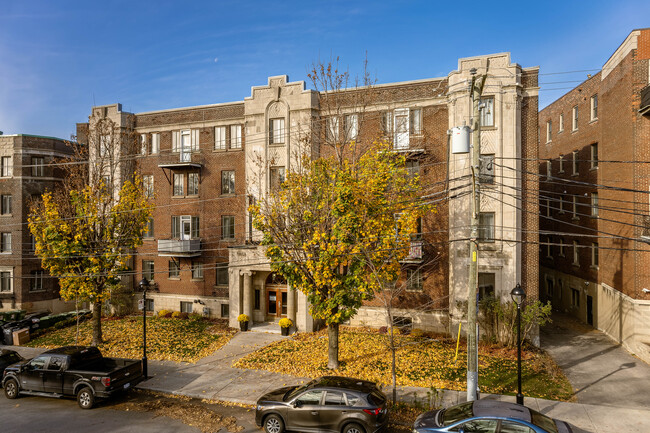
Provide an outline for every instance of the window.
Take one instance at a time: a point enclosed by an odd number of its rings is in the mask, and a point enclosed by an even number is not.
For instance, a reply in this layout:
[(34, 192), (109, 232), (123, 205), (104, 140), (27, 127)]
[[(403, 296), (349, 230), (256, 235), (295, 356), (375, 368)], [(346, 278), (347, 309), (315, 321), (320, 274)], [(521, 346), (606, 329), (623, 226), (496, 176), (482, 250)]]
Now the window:
[(242, 125), (230, 125), (230, 149), (242, 149)]
[(407, 160), (405, 163), (406, 171), (407, 169), (408, 176), (412, 178), (419, 175), (419, 161), (417, 160)]
[(562, 112), (559, 117), (559, 128), (558, 132), (563, 132), (564, 128), (564, 116)]
[(180, 217), (178, 216), (172, 216), (171, 219), (171, 235), (173, 239), (177, 239), (180, 238)]
[(572, 174), (574, 175), (578, 175), (578, 153), (577, 151), (573, 151), (572, 154)]
[(546, 240), (546, 254), (547, 258), (552, 258), (552, 241), (551, 237), (547, 237)]
[(150, 299), (148, 298), (146, 299), (145, 300), (145, 311), (152, 312), (154, 311), (154, 299)]
[(260, 310), (261, 308), (261, 294), (259, 289), (256, 289), (254, 292), (254, 310)]
[(307, 391), (295, 400), (300, 403), (304, 406), (315, 406), (320, 405), (321, 398), (324, 391)]
[(11, 292), (12, 290), (12, 275), (11, 271), (0, 271), (0, 292), (6, 293), (7, 292)]
[(599, 213), (598, 192), (593, 192), (595, 193), (591, 193), (591, 216), (594, 217), (598, 217)]
[(558, 173), (564, 173), (563, 165), (564, 159), (564, 155), (560, 155), (559, 158), (559, 168)]
[(392, 136), (393, 126), (393, 116), (392, 112), (388, 111), (385, 111), (381, 113), (381, 126), (380, 124), (381, 130), (385, 136)]
[(200, 231), (199, 216), (192, 216), (190, 221), (191, 227), (191, 238), (194, 239), (198, 239), (200, 236)]
[(412, 234), (411, 235), (410, 237), (412, 241), (417, 240), (421, 240), (422, 238), (422, 217), (418, 217), (416, 221), (416, 232)]
[(110, 154), (111, 136), (109, 135), (101, 135), (100, 139), (99, 154), (100, 157), (104, 157)]
[(406, 289), (412, 291), (421, 291), (423, 287), (423, 276), (420, 269), (406, 269), (406, 276), (407, 277), (406, 284)]
[(579, 254), (578, 247), (579, 249), (578, 243), (577, 241), (573, 241), (573, 265), (579, 266)]
[(457, 427), (459, 430), (462, 429), (466, 432), (481, 433), (495, 433), (497, 430), (498, 420), (490, 419), (475, 419), (464, 423)]
[(43, 289), (43, 277), (44, 273), (41, 269), (36, 271), (31, 272), (31, 278), (30, 291), (42, 291)]
[(551, 216), (551, 212), (550, 199), (545, 199), (546, 205), (546, 216), (550, 218)]
[(478, 277), (479, 300), (485, 299), (488, 297), (495, 297), (495, 273), (485, 273), (479, 272)]
[(494, 242), (495, 238), (495, 212), (481, 212), (479, 215), (479, 233), (478, 240), (481, 242)]
[(182, 313), (186, 313), (191, 314), (193, 311), (193, 303), (191, 302), (181, 301), (180, 304), (180, 310)]
[(562, 238), (559, 238), (559, 251), (558, 256), (561, 257), (565, 257), (564, 246), (564, 238), (560, 237)]
[(44, 158), (42, 157), (32, 157), (31, 159), (32, 171), (32, 176), (36, 177), (40, 177), (44, 176)]
[(228, 216), (224, 215), (222, 218), (222, 239), (235, 239), (235, 233), (234, 216)]
[(598, 95), (594, 95), (591, 97), (590, 104), (590, 111), (591, 115), (590, 120), (592, 121), (597, 120), (598, 116)]
[(146, 227), (145, 232), (143, 235), (144, 238), (153, 238), (154, 236), (154, 218), (150, 217), (147, 223)]
[(564, 196), (562, 195), (560, 195), (559, 202), (559, 214), (564, 214)]
[(180, 276), (180, 267), (179, 263), (173, 260), (171, 260), (168, 265), (169, 273), (169, 278), (179, 278)]
[(598, 167), (598, 145), (598, 143), (591, 144), (591, 168), (594, 169)]
[(148, 151), (147, 144), (147, 138), (146, 134), (140, 134), (140, 139), (141, 155), (147, 155)]
[(550, 179), (552, 176), (552, 164), (551, 160), (550, 160), (546, 162), (546, 177)]
[(328, 390), (325, 395), (324, 404), (326, 406), (345, 406), (346, 404), (344, 398), (343, 393), (335, 391)]
[(112, 179), (110, 175), (102, 175), (101, 179), (102, 185), (102, 187), (108, 189), (112, 190), (113, 185), (112, 183)]
[(222, 171), (221, 188), (221, 194), (235, 194), (235, 171), (229, 170), (227, 171)]
[(229, 315), (229, 304), (222, 304), (220, 305), (220, 309), (221, 317), (223, 318), (227, 318)]
[(153, 198), (154, 194), (154, 179), (153, 175), (144, 175), (142, 179), (143, 179), (143, 185), (144, 195), (148, 198)]
[(12, 234), (9, 232), (4, 232), (0, 234), (0, 253), (11, 253), (11, 244), (12, 238), (11, 240)]
[(599, 254), (598, 243), (592, 243), (591, 250), (591, 263), (592, 267), (598, 267), (599, 265)]
[(153, 260), (143, 260), (142, 263), (142, 274), (143, 278), (145, 278), (150, 281), (152, 281), (155, 279), (154, 262)]
[(216, 286), (229, 286), (229, 281), (228, 262), (222, 263), (216, 263)]
[(271, 190), (275, 190), (279, 189), (285, 180), (285, 167), (270, 167), (270, 186)]
[(10, 195), (1, 195), (0, 197), (1, 201), (0, 208), (0, 214), (4, 215), (8, 215), (12, 214), (12, 196)]
[(326, 128), (327, 140), (331, 142), (336, 142), (339, 138), (339, 121), (338, 117), (335, 116), (326, 118)]
[(151, 154), (158, 154), (160, 150), (160, 133), (152, 133), (151, 136)]
[(184, 178), (183, 174), (174, 173), (173, 176), (173, 196), (184, 196)]
[(188, 195), (198, 195), (199, 191), (199, 173), (188, 173)]
[(411, 109), (409, 113), (409, 127), (411, 134), (417, 135), (422, 134), (422, 110), (418, 108), (414, 109)]
[(552, 139), (552, 122), (549, 120), (546, 125), (546, 131), (547, 137), (546, 139), (547, 143), (551, 141)]
[(578, 129), (578, 107), (577, 105), (573, 107), (572, 112), (572, 130), (574, 131)]
[(356, 114), (345, 115), (345, 124), (346, 138), (349, 140), (356, 140), (358, 135), (358, 115)]
[(526, 425), (511, 421), (501, 420), (501, 426), (499, 432), (502, 433), (535, 433), (535, 431)]
[(269, 119), (269, 144), (281, 144), (285, 142), (285, 118), (281, 118), (277, 119)]
[(226, 150), (226, 128), (225, 126), (221, 126), (219, 127), (215, 127), (214, 130), (215, 138), (214, 149), (217, 150)]
[(480, 103), (484, 104), (483, 108), (480, 112), (480, 125), (490, 127), (494, 126), (494, 100), (493, 96), (488, 98), (481, 98)]
[(580, 295), (579, 290), (572, 288), (571, 289), (571, 296), (572, 294), (571, 305), (574, 307), (579, 307), (580, 305)]
[(192, 279), (203, 279), (203, 263), (196, 261), (192, 261), (192, 269), (191, 267), (192, 275)]
[(495, 176), (494, 171), (494, 162), (495, 154), (485, 154), (479, 156), (479, 182), (486, 184), (494, 184), (494, 180)]
[(1, 159), (0, 164), (0, 176), (3, 177), (11, 177), (12, 175), (12, 161), (11, 157), (7, 156), (3, 156)]

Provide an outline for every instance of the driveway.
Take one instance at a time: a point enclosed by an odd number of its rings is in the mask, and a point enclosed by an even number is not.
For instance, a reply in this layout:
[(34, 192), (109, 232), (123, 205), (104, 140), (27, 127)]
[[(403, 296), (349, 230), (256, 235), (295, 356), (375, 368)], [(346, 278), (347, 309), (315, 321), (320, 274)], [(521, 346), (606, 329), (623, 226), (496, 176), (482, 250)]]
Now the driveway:
[(541, 345), (553, 358), (563, 370), (573, 387), (578, 402), (585, 404), (615, 406), (631, 408), (650, 408), (650, 366), (641, 360), (632, 355), (602, 332), (588, 326), (566, 314), (554, 313), (553, 323), (544, 327), (541, 331)]

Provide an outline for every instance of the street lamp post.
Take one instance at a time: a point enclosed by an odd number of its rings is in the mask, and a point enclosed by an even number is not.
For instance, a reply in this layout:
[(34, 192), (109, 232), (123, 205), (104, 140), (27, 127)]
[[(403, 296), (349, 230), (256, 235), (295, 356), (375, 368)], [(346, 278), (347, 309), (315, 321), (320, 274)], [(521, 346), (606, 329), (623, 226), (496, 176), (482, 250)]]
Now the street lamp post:
[(149, 281), (144, 277), (139, 283), (139, 285), (142, 290), (142, 294), (143, 326), (143, 347), (142, 366), (142, 370), (145, 380), (148, 376), (147, 356), (146, 347), (146, 295), (147, 289), (149, 285)]
[(517, 306), (517, 335), (518, 357), (518, 392), (516, 396), (516, 400), (517, 404), (524, 405), (524, 397), (522, 393), (521, 366), (521, 305), (526, 297), (526, 293), (518, 282), (516, 286), (511, 292), (511, 296), (513, 300)]

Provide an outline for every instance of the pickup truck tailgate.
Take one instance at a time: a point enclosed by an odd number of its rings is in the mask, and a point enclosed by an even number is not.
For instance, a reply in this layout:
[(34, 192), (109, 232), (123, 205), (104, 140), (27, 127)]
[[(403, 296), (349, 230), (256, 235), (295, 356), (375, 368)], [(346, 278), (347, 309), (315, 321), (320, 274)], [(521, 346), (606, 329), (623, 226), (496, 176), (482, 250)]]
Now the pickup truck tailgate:
[(116, 389), (123, 388), (128, 382), (132, 387), (143, 379), (142, 374), (142, 365), (141, 361), (125, 360), (119, 359), (118, 362), (123, 361), (125, 366), (112, 371), (109, 376), (111, 380), (108, 389)]

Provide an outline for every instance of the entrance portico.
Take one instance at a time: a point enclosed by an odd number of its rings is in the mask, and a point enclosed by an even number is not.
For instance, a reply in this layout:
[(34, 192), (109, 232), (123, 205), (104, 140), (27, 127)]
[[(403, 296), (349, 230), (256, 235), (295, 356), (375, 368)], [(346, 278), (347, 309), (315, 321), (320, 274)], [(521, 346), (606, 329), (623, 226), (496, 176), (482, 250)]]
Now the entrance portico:
[(306, 296), (302, 293), (291, 288), (282, 277), (272, 272), (268, 263), (268, 259), (264, 256), (262, 247), (254, 246), (230, 247), (230, 257), (229, 268), (230, 278), (229, 297), (230, 302), (229, 325), (233, 327), (238, 327), (237, 317), (242, 313), (248, 315), (252, 323), (275, 322), (284, 317), (291, 319), (296, 329), (300, 331), (310, 332), (314, 330), (314, 322), (309, 313), (309, 306)]

